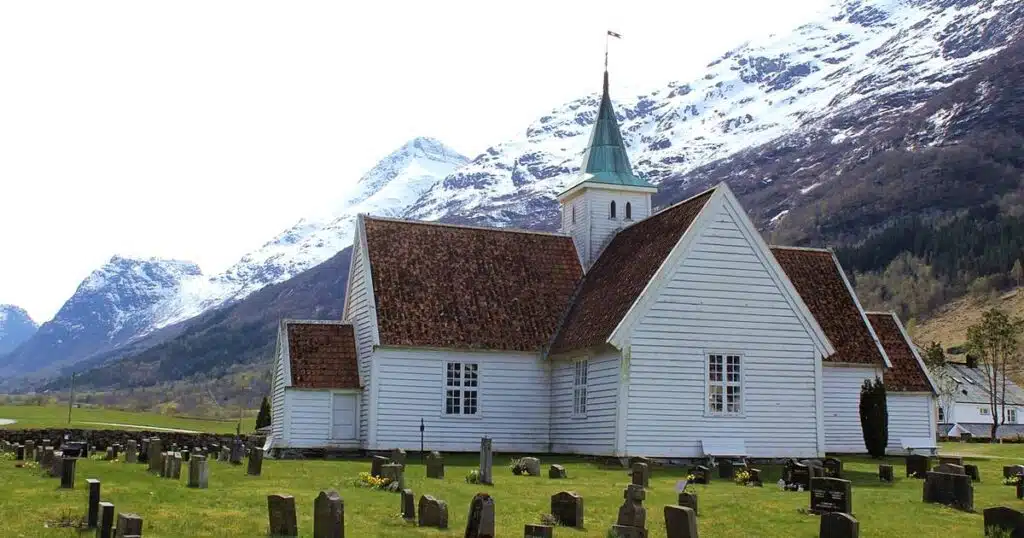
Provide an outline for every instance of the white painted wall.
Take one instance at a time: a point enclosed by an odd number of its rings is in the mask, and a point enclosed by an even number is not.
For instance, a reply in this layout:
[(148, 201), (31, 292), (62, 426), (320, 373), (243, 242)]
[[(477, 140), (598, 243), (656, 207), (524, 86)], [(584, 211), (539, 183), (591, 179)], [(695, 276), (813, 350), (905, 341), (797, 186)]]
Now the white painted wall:
[(932, 409), (935, 404), (935, 398), (932, 394), (914, 393), (888, 392), (886, 401), (888, 414), (888, 440), (887, 453), (903, 453), (900, 438), (920, 438), (935, 439), (935, 431), (936, 425)]
[[(492, 437), (494, 451), (546, 452), (549, 446), (550, 388), (548, 365), (541, 361), (539, 354), (507, 352), (476, 352), (380, 347), (374, 353), (377, 388), (376, 444), (370, 449), (385, 449), (398, 448), (420, 450), (420, 419), (425, 421), (425, 450), (454, 451), (478, 451), (482, 436)], [(445, 364), (448, 360), (478, 364), (479, 415), (475, 417), (449, 416), (444, 414)]]
[[(591, 220), (587, 197), (583, 196), (583, 190), (562, 202), (562, 224), (561, 229), (564, 233), (568, 233), (573, 239), (581, 265), (585, 266), (590, 257), (588, 235)], [(575, 221), (573, 221), (573, 210), (575, 210)]]
[[(370, 311), (372, 300), (369, 296), (366, 276), (367, 270), (358, 231), (353, 247), (350, 281), (346, 299), (347, 303), (344, 321), (353, 325), (358, 361), (360, 378), (363, 385), (362, 402), (371, 402), (372, 378), (373, 330), (373, 318)], [(369, 417), (370, 405), (364, 405), (360, 407), (359, 427), (359, 436), (365, 448), (369, 435)], [(363, 230), (360, 225), (359, 233)]]
[(286, 423), (285, 412), (285, 387), (290, 380), (286, 380), (285, 364), (287, 360), (283, 330), (279, 326), (278, 341), (276, 352), (271, 401), (271, 412), (272, 416), (271, 435), (278, 447), (285, 437), (285, 427)]
[[(988, 403), (969, 403), (959, 402), (953, 405), (953, 417), (947, 415), (946, 422), (977, 423), (992, 424), (992, 414), (982, 414), (981, 409), (986, 409), (991, 413), (993, 407)], [(1024, 423), (1024, 407), (1010, 405), (1008, 406), (1000, 406), (1000, 410), (1007, 409), (1015, 409), (1017, 413), (1017, 424)]]
[[(562, 230), (573, 236), (576, 247), (584, 266), (589, 267), (618, 230), (647, 217), (651, 214), (651, 198), (650, 193), (615, 190), (611, 188), (587, 187), (573, 197), (563, 201), (562, 222)], [(613, 199), (616, 204), (616, 218), (610, 218), (610, 206)], [(576, 206), (576, 225), (571, 224), (572, 206)], [(631, 204), (631, 219), (626, 219), (626, 203)]]
[(621, 366), (621, 354), (612, 348), (599, 354), (580, 355), (589, 361), (588, 367), (586, 417), (573, 417), (575, 362), (576, 356), (563, 357), (552, 363), (551, 451), (555, 453), (570, 453), (614, 456), (616, 436), (617, 401)]
[[(285, 392), (285, 400), (288, 411), (288, 435), (282, 446), (290, 448), (320, 448), (324, 447), (345, 448), (358, 448), (360, 444), (358, 439), (332, 439), (332, 394), (332, 390), (307, 390), (288, 388)], [(359, 397), (354, 391), (346, 395), (354, 400)]]
[[(751, 457), (819, 457), (816, 368), (819, 360), (811, 334), (801, 322), (766, 265), (765, 256), (737, 224), (739, 217), (729, 206), (721, 206), (711, 223), (700, 234), (689, 253), (674, 270), (669, 283), (632, 331), (628, 369), (629, 376), (624, 456), (699, 457), (701, 439), (721, 438), (742, 439)], [(744, 413), (738, 417), (722, 417), (706, 415), (706, 355), (710, 352), (740, 352), (742, 358)]]
[(826, 451), (838, 453), (866, 453), (860, 419), (859, 405), (861, 388), (865, 380), (874, 380), (876, 376), (882, 377), (881, 367), (842, 365), (831, 364), (825, 361), (823, 372)]

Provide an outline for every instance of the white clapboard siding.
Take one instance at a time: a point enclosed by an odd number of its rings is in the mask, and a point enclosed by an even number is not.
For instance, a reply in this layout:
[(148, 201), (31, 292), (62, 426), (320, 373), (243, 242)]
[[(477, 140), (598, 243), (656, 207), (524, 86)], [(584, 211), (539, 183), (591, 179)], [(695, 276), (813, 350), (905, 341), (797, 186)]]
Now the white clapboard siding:
[[(549, 443), (550, 384), (546, 364), (541, 361), (539, 354), (427, 350), (410, 348), (378, 348), (374, 354), (378, 376), (376, 435), (377, 443), (372, 449), (402, 448), (420, 450), (420, 419), (425, 423), (425, 450), (454, 451), (478, 451), (483, 435), (492, 438), (494, 451), (547, 451)], [(478, 399), (479, 413), (477, 417), (448, 416), (444, 415), (445, 361), (454, 361), (478, 364)]]
[(823, 374), (826, 448), (827, 452), (844, 453), (866, 453), (860, 418), (859, 405), (861, 388), (865, 380), (874, 380), (876, 376), (881, 377), (882, 373), (879, 368), (869, 366), (859, 367), (831, 365), (826, 361)]
[[(371, 402), (370, 393), (372, 385), (371, 366), (373, 349), (372, 324), (372, 317), (370, 311), (370, 302), (367, 291), (365, 262), (361, 248), (361, 242), (358, 237), (353, 246), (351, 283), (346, 300), (348, 302), (345, 321), (353, 325), (359, 368), (359, 373), (364, 392), (362, 402)], [(360, 438), (365, 445), (368, 435), (369, 422), (368, 415), (369, 405), (362, 405), (360, 409), (359, 424), (358, 429)]]
[[(332, 390), (312, 390), (286, 389), (285, 398), (289, 416), (288, 436), (285, 447), (294, 448), (323, 448), (327, 447), (346, 448), (359, 448), (359, 439), (344, 440), (332, 439)], [(351, 394), (351, 398), (356, 398), (356, 394)]]
[(900, 438), (916, 438), (935, 439), (935, 424), (932, 418), (932, 408), (934, 404), (934, 396), (929, 394), (889, 392), (886, 399), (888, 416), (888, 440), (887, 453), (903, 453), (900, 442)]
[(552, 453), (571, 453), (614, 456), (616, 432), (616, 415), (621, 363), (621, 354), (614, 350), (588, 358), (586, 415), (582, 417), (573, 417), (574, 398), (575, 360), (570, 357), (553, 363), (552, 383), (551, 432)]
[(283, 339), (283, 331), (279, 328), (279, 343), (277, 347), (277, 354), (275, 362), (272, 392), (272, 403), (271, 410), (272, 412), (271, 435), (277, 445), (280, 446), (285, 436), (285, 427), (286, 423), (285, 414), (285, 386), (288, 380), (285, 379), (285, 370), (284, 366), (286, 358), (284, 354), (285, 345)]
[[(627, 456), (675, 457), (700, 457), (702, 439), (742, 439), (750, 457), (813, 457), (819, 455), (815, 343), (757, 252), (758, 246), (746, 239), (737, 224), (738, 215), (724, 205), (673, 270), (670, 279), (630, 334), (629, 381), (625, 444)], [(741, 353), (743, 415), (736, 417), (706, 416), (706, 352)]]
[[(589, 233), (591, 218), (588, 203), (588, 198), (581, 193), (564, 202), (562, 210), (562, 230), (568, 230), (573, 239), (581, 263), (585, 263), (590, 254), (589, 247)], [(575, 222), (573, 222), (573, 214), (575, 210)]]
[[(607, 245), (615, 233), (625, 227), (650, 215), (649, 200), (649, 194), (643, 193), (615, 191), (600, 189), (589, 189), (583, 194), (587, 199), (591, 217), (590, 226), (590, 241), (589, 250), (592, 259), (596, 259)], [(625, 220), (625, 206), (628, 201), (632, 207), (632, 220)], [(610, 204), (614, 200), (616, 204), (616, 215), (614, 219), (610, 218)]]

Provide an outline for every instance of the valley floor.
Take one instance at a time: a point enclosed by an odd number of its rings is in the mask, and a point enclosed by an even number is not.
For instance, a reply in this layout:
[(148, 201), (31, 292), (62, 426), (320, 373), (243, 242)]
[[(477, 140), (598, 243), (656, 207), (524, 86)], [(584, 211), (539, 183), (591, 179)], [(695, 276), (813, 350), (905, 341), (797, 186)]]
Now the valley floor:
[[(16, 429), (66, 428), (97, 429), (131, 429), (144, 430), (219, 433), (236, 433), (238, 421), (209, 420), (200, 418), (181, 417), (156, 413), (131, 412), (99, 408), (72, 408), (70, 427), (68, 421), (68, 410), (67, 406), (49, 405), (42, 406), (26, 405), (0, 405), (0, 418), (15, 421), (7, 423), (0, 419), (0, 428)], [(242, 419), (242, 432), (252, 432), (255, 426), (255, 417), (250, 414)]]

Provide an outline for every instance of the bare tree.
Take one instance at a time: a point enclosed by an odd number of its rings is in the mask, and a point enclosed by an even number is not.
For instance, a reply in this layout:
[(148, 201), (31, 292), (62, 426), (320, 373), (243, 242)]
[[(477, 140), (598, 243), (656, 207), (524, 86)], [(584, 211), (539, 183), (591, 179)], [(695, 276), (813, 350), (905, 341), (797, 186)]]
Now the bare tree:
[(991, 442), (997, 442), (997, 428), (1005, 422), (1006, 392), (1008, 376), (1018, 371), (1021, 363), (1020, 352), (1020, 344), (1021, 334), (1024, 329), (1024, 320), (1016, 317), (1011, 317), (997, 309), (993, 308), (983, 314), (981, 322), (969, 327), (967, 333), (967, 351), (977, 359), (980, 373), (985, 383), (991, 407), (992, 426), (991, 433)]

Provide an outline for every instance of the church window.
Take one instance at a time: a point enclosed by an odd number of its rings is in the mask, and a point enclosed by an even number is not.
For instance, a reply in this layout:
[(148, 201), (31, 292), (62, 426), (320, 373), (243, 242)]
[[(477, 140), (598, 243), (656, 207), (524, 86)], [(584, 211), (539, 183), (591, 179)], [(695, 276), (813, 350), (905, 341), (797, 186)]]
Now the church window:
[(573, 416), (581, 417), (586, 416), (587, 394), (588, 362), (585, 358), (584, 360), (579, 360), (574, 363), (573, 406)]
[(575, 205), (574, 203), (571, 207), (571, 223), (574, 224), (576, 223), (576, 212)]
[(478, 364), (472, 363), (446, 362), (445, 415), (459, 415), (474, 416), (478, 414)]
[(611, 201), (610, 203), (610, 207), (609, 218), (611, 219), (615, 219), (616, 217), (616, 205), (615, 201)]
[(708, 415), (738, 415), (742, 414), (741, 395), (742, 391), (741, 364), (741, 356), (732, 354), (709, 354), (707, 366)]
[(627, 220), (631, 220), (632, 218), (631, 203), (627, 202), (625, 206), (625, 219)]

